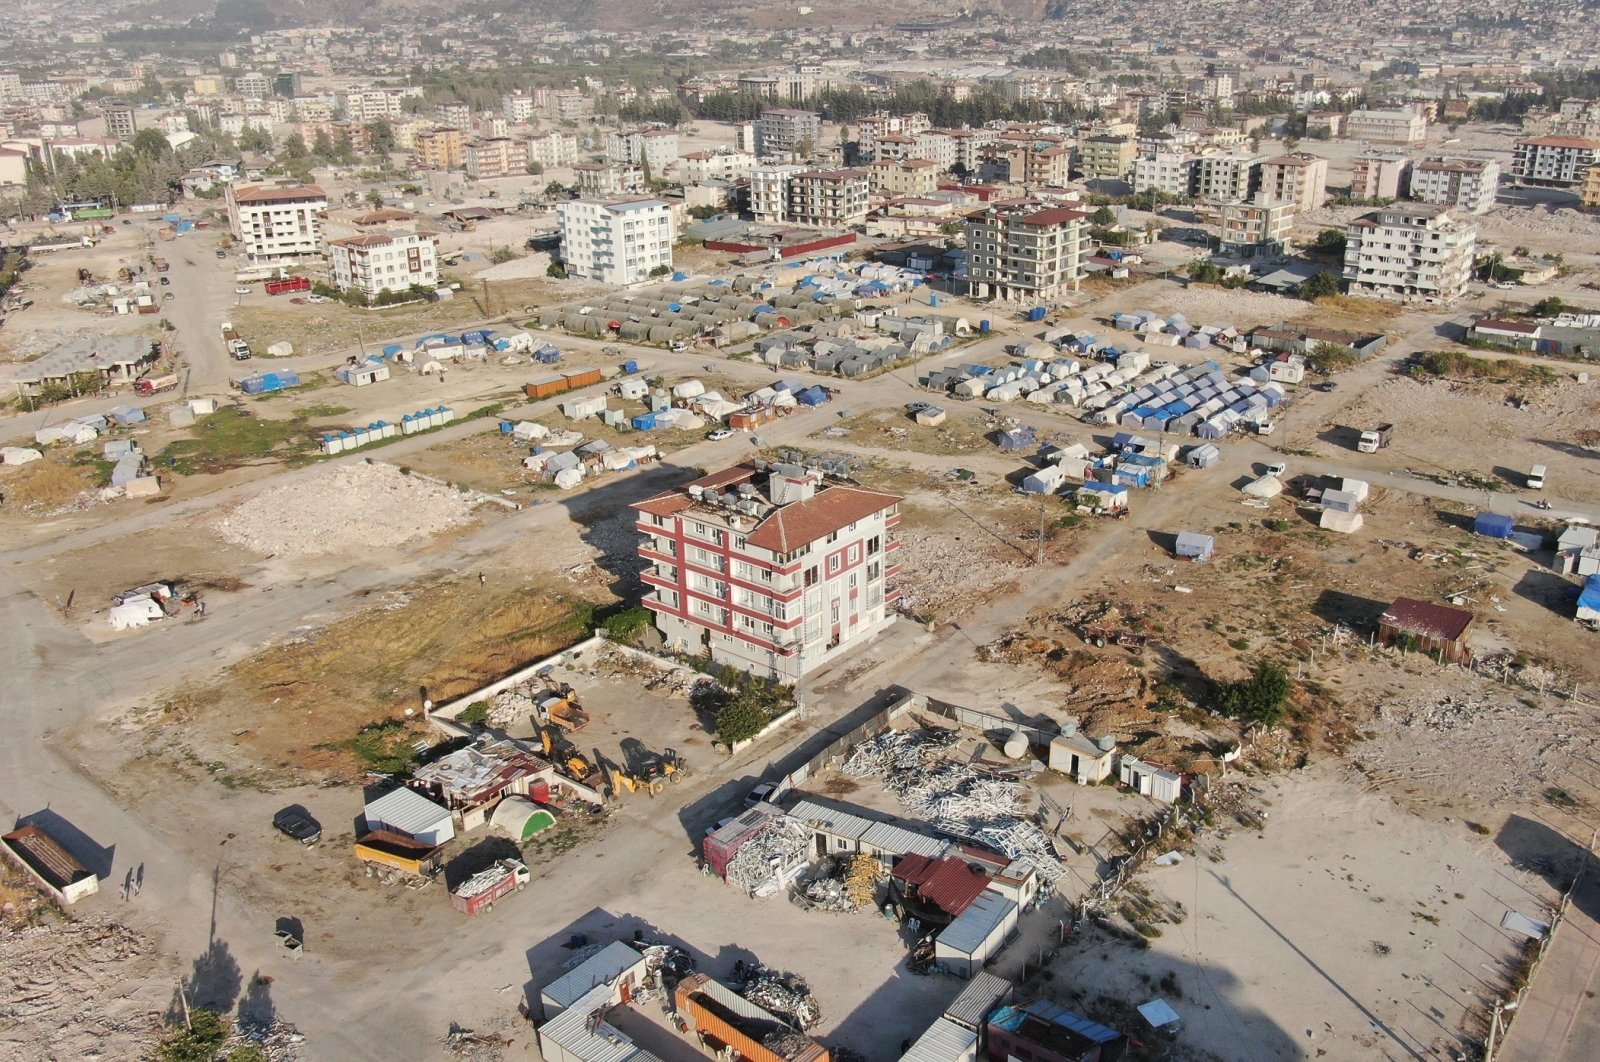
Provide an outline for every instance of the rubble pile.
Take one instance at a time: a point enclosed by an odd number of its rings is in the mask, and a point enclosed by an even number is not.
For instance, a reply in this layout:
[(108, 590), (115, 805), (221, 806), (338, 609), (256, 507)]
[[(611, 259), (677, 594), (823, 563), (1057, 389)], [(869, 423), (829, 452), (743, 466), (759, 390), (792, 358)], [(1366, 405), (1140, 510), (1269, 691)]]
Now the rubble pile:
[(263, 491), (236, 506), (215, 524), (223, 539), (269, 556), (298, 557), (350, 554), (382, 547), (391, 548), (456, 527), (471, 518), (472, 503), (467, 494), (424, 477), (408, 475), (393, 466), (376, 462), (325, 468), (312, 476)]
[(847, 895), (852, 903), (859, 908), (865, 908), (876, 904), (878, 886), (884, 876), (883, 866), (878, 859), (868, 856), (861, 856), (852, 859), (845, 879)]
[(812, 1028), (821, 1021), (821, 1008), (812, 994), (806, 981), (797, 974), (772, 970), (757, 966), (749, 972), (741, 991), (744, 998), (803, 1030)]
[(500, 1062), (504, 1057), (504, 1050), (510, 1046), (510, 1040), (493, 1033), (481, 1033), (452, 1026), (446, 1036), (440, 1039), (440, 1043), (448, 1056), (468, 1062)]
[(527, 687), (514, 687), (495, 694), (489, 703), (489, 712), (487, 722), (492, 726), (503, 727), (519, 722), (525, 721), (534, 715), (536, 706), (532, 696)]
[(1052, 883), (1065, 872), (1050, 838), (1026, 817), (1020, 784), (984, 776), (969, 766), (944, 759), (944, 753), (958, 740), (955, 731), (927, 728), (915, 731), (889, 732), (860, 744), (844, 764), (843, 771), (850, 776), (881, 775), (885, 787), (912, 813), (933, 823), (947, 835), (985, 845), (1009, 857), (1030, 863), (1045, 883)]
[(299, 1057), (299, 1050), (306, 1038), (292, 1025), (274, 1018), (263, 1021), (240, 1019), (219, 1053), (219, 1057), (228, 1058), (235, 1051), (247, 1046), (254, 1046), (268, 1062), (295, 1062)]
[(810, 1038), (801, 1033), (788, 1030), (775, 1030), (766, 1035), (761, 1042), (763, 1047), (782, 1058), (789, 1059), (800, 1057), (812, 1043)]
[(727, 865), (726, 880), (754, 897), (763, 898), (776, 894), (786, 883), (787, 872), (805, 863), (810, 849), (812, 834), (809, 828), (794, 819), (785, 817), (770, 823), (745, 841)]
[(689, 953), (673, 944), (656, 943), (643, 948), (643, 953), (648, 974), (664, 987), (670, 987), (694, 972), (696, 967), (695, 961)]
[(819, 872), (799, 887), (800, 893), (810, 906), (818, 909), (847, 912), (876, 906), (878, 887), (884, 876), (882, 864), (874, 857), (862, 855), (853, 857), (826, 857), (819, 865)]

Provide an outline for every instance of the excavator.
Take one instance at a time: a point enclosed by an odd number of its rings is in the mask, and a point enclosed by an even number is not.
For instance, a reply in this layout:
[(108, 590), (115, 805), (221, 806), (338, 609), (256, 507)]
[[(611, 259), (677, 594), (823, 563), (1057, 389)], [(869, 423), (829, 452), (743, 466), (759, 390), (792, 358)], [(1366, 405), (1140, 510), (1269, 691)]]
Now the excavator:
[(653, 756), (643, 764), (642, 774), (649, 780), (655, 782), (667, 781), (676, 784), (688, 773), (687, 764), (675, 748), (666, 748), (660, 756)]
[(621, 789), (625, 789), (631, 793), (644, 792), (653, 798), (663, 792), (665, 785), (658, 780), (640, 777), (614, 764), (601, 755), (598, 748), (595, 752), (595, 759), (604, 777), (608, 794), (615, 794)]
[(591, 786), (599, 771), (566, 736), (559, 726), (550, 724), (541, 724), (535, 721), (535, 727), (546, 757), (566, 776), (583, 785)]

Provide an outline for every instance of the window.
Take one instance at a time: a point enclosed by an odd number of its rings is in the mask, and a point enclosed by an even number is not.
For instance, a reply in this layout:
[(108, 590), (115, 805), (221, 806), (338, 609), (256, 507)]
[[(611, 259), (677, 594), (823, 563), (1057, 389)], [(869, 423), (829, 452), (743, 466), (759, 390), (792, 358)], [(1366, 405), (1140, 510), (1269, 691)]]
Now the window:
[(853, 565), (859, 562), (861, 556), (860, 552), (861, 548), (859, 544), (854, 544), (848, 547), (848, 562)]
[(828, 558), (828, 574), (831, 576), (839, 572), (841, 565), (841, 555), (835, 554)]
[(818, 568), (814, 565), (804, 570), (803, 585), (808, 588), (816, 585), (819, 580)]
[(835, 623), (839, 622), (840, 616), (840, 611), (839, 602), (836, 600), (831, 603), (831, 622)]
[(848, 581), (848, 586), (852, 589), (856, 588), (858, 580), (858, 573), (853, 571), (849, 574)]

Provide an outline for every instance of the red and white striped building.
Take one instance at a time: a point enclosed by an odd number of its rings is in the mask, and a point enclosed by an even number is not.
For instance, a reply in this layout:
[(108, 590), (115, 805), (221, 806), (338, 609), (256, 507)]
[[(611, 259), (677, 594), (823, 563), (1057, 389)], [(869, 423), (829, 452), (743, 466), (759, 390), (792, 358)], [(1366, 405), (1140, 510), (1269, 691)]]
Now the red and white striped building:
[(708, 652), (714, 661), (789, 683), (873, 637), (889, 624), (898, 594), (900, 497), (826, 480), (822, 473), (795, 465), (758, 462), (730, 468), (635, 504), (637, 528), (644, 536), (639, 553), (649, 566), (641, 576), (650, 590), (644, 600), (669, 646), (693, 653)]

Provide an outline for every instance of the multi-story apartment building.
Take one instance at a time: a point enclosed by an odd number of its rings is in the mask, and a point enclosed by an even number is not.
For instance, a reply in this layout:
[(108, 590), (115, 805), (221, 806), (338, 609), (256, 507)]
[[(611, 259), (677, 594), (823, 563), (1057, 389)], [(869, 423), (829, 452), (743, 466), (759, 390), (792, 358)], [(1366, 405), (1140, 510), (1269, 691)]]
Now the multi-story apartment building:
[(445, 102), (435, 106), (433, 113), (436, 123), (441, 126), (462, 129), (468, 128), (472, 125), (473, 113), (472, 109), (468, 104), (459, 102)]
[(1346, 118), (1344, 125), (1344, 134), (1347, 138), (1387, 144), (1416, 144), (1425, 140), (1427, 131), (1427, 120), (1424, 115), (1409, 109), (1384, 110), (1364, 109), (1351, 112)]
[(875, 194), (891, 197), (924, 197), (932, 194), (938, 190), (939, 167), (934, 161), (923, 159), (908, 159), (902, 160), (880, 159), (869, 166), (870, 190)]
[(662, 200), (647, 197), (614, 199), (579, 199), (558, 204), (562, 260), (569, 275), (625, 287), (648, 282), (653, 271), (672, 268), (674, 229), (671, 205)]
[(424, 168), (447, 170), (463, 167), (465, 159), (465, 138), (461, 129), (452, 127), (436, 127), (416, 134), (413, 149), (417, 164)]
[(501, 101), (501, 112), (504, 118), (511, 122), (526, 122), (532, 120), (536, 110), (536, 105), (533, 97), (520, 91), (503, 95)]
[(1158, 151), (1150, 155), (1137, 158), (1134, 163), (1133, 188), (1136, 193), (1153, 190), (1159, 193), (1181, 199), (1193, 197), (1197, 184), (1199, 157), (1184, 151)]
[(997, 134), (986, 147), (978, 171), (980, 178), (1023, 185), (1030, 189), (1065, 186), (1070, 183), (1073, 148), (1071, 143), (1058, 137), (1029, 135), (1020, 133)]
[(1415, 164), (1411, 171), (1410, 196), (1417, 201), (1439, 205), (1472, 214), (1486, 213), (1494, 205), (1500, 171), (1499, 162), (1492, 159), (1443, 156), (1430, 156)]
[(529, 163), (538, 163), (545, 170), (555, 168), (573, 166), (578, 160), (578, 144), (575, 134), (556, 131), (533, 137), (528, 141)]
[(964, 224), (969, 292), (974, 296), (1038, 300), (1051, 298), (1079, 286), (1090, 251), (1089, 222), (1092, 212), (1064, 207), (1042, 207), (1037, 200), (1017, 200), (993, 203), (966, 216)]
[(235, 90), (247, 100), (260, 100), (268, 98), (272, 93), (273, 85), (271, 79), (262, 74), (253, 72), (241, 75), (235, 78), (234, 82)]
[(1517, 140), (1514, 145), (1511, 172), (1513, 182), (1523, 185), (1577, 190), (1583, 185), (1590, 167), (1600, 161), (1600, 140), (1563, 136), (1539, 136)]
[(593, 113), (594, 102), (589, 96), (575, 90), (561, 90), (551, 94), (550, 105), (553, 116), (561, 121), (577, 121)]
[(1262, 156), (1230, 153), (1203, 154), (1197, 161), (1195, 184), (1195, 194), (1199, 198), (1214, 202), (1242, 202), (1252, 199), (1261, 186), (1261, 170)]
[(821, 118), (817, 112), (790, 108), (770, 108), (763, 111), (756, 123), (756, 154), (762, 157), (775, 157), (806, 156), (820, 146), (821, 134)]
[(498, 137), (467, 143), (464, 153), (464, 165), (469, 178), (484, 180), (526, 175), (528, 171), (528, 145), (526, 141), (503, 137)]
[(842, 169), (838, 170), (804, 170), (791, 176), (788, 183), (788, 220), (796, 224), (832, 228), (847, 227), (864, 223), (868, 212), (871, 186), (867, 174), (860, 170)]
[(124, 104), (115, 104), (104, 107), (105, 132), (107, 136), (124, 141), (132, 140), (137, 129), (134, 107)]
[(806, 171), (806, 167), (797, 164), (760, 165), (751, 171), (749, 188), (750, 208), (753, 218), (759, 223), (780, 224), (787, 220), (789, 207), (789, 184), (794, 175)]
[(1580, 192), (1582, 204), (1586, 209), (1600, 209), (1600, 163), (1589, 168)]
[(1263, 191), (1253, 202), (1224, 204), (1219, 208), (1220, 218), (1219, 249), (1221, 253), (1245, 257), (1274, 256), (1282, 253), (1292, 227), (1292, 218), (1297, 209), (1295, 202), (1274, 200)]
[(651, 588), (644, 601), (669, 646), (789, 684), (873, 638), (891, 623), (898, 594), (900, 497), (825, 480), (820, 473), (797, 466), (756, 463), (723, 470), (636, 504), (636, 529), (644, 536), (639, 553), (648, 566), (641, 578)]
[(643, 171), (638, 167), (622, 164), (586, 163), (573, 166), (579, 195), (585, 198), (601, 198), (639, 192), (644, 188)]
[(431, 289), (438, 285), (436, 241), (431, 235), (402, 230), (330, 240), (328, 246), (333, 283), (341, 289), (359, 291), (370, 299), (388, 291), (405, 291), (415, 286)]
[(1413, 160), (1403, 154), (1368, 151), (1356, 156), (1352, 163), (1352, 182), (1350, 196), (1356, 201), (1390, 200), (1401, 198), (1409, 192)]
[(403, 102), (407, 93), (402, 89), (374, 88), (347, 90), (340, 98), (346, 115), (351, 121), (364, 122), (398, 119), (404, 115)]
[(679, 157), (679, 178), (687, 185), (700, 184), (713, 180), (732, 181), (748, 178), (759, 162), (754, 154), (731, 150), (722, 150), (714, 152), (695, 152)]
[(1308, 211), (1320, 208), (1326, 199), (1328, 160), (1308, 153), (1298, 152), (1266, 159), (1262, 162), (1260, 192), (1274, 201), (1292, 204), (1296, 211)]
[(993, 130), (981, 129), (963, 129), (959, 130), (937, 130), (938, 134), (951, 142), (952, 160), (947, 168), (960, 171), (967, 174), (976, 173), (984, 158), (985, 152), (997, 135)]
[(1119, 181), (1128, 177), (1133, 171), (1137, 152), (1137, 145), (1133, 137), (1105, 134), (1096, 134), (1080, 138), (1079, 144), (1079, 169), (1086, 180), (1106, 180)]
[(1352, 293), (1432, 303), (1451, 301), (1463, 293), (1470, 278), (1474, 258), (1476, 225), (1458, 218), (1445, 208), (1432, 205), (1398, 205), (1368, 213), (1347, 226), (1344, 277)]
[(655, 179), (662, 177), (678, 158), (679, 137), (675, 130), (667, 129), (649, 129), (631, 132), (609, 134), (606, 143), (606, 156), (613, 161), (638, 166), (647, 169)]
[(243, 248), (248, 259), (253, 263), (274, 262), (289, 258), (319, 254), (322, 249), (322, 220), (328, 206), (326, 194), (319, 186), (279, 182), (268, 184), (227, 184), (225, 191), (232, 236)]

